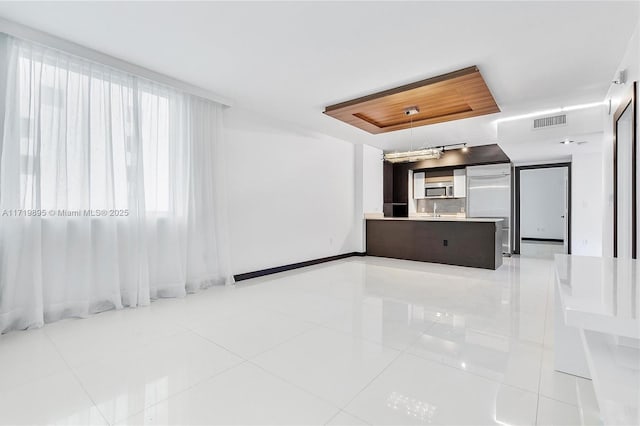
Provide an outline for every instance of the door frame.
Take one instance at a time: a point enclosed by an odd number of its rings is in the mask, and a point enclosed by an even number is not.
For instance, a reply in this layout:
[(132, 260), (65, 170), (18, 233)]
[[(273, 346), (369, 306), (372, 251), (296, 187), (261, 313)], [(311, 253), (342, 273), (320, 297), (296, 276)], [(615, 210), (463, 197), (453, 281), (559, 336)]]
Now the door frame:
[(521, 196), (520, 192), (521, 178), (520, 174), (522, 170), (540, 169), (551, 168), (567, 167), (567, 184), (568, 188), (567, 195), (567, 231), (567, 254), (571, 254), (571, 211), (572, 189), (572, 183), (571, 162), (564, 162), (560, 163), (554, 163), (533, 165), (517, 166), (515, 167), (514, 204), (514, 229), (513, 254), (520, 254), (520, 206)]
[(637, 259), (637, 155), (636, 114), (636, 98), (637, 82), (634, 81), (629, 94), (622, 102), (614, 114), (613, 125), (613, 197), (613, 257), (618, 258), (618, 171), (618, 147), (617, 122), (626, 110), (630, 108), (632, 120), (631, 148), (632, 150), (632, 174), (631, 178), (632, 204), (632, 259)]

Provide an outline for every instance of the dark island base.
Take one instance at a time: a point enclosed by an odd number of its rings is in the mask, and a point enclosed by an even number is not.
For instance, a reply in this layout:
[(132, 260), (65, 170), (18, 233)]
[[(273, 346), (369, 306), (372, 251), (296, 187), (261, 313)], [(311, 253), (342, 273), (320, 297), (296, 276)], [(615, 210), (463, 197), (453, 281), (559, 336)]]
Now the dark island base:
[(371, 219), (366, 219), (366, 255), (375, 256), (489, 269), (495, 270), (502, 265), (502, 226), (500, 222), (443, 221)]

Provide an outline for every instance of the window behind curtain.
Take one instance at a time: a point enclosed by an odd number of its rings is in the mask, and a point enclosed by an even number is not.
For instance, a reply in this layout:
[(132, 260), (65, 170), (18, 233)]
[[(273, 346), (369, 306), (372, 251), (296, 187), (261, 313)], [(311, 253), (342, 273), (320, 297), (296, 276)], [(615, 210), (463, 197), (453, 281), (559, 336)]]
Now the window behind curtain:
[[(23, 49), (19, 56), (18, 79), (21, 126), (20, 131), (20, 175), (21, 199), (19, 209), (127, 209), (132, 198), (137, 199), (144, 190), (145, 211), (164, 214), (170, 210), (169, 193), (170, 141), (171, 121), (180, 109), (171, 106), (170, 92), (163, 93), (155, 87), (139, 87), (139, 82), (125, 74), (102, 66), (76, 61), (70, 56), (47, 57), (46, 51), (40, 52), (33, 49)], [(130, 175), (137, 169), (132, 163), (139, 160), (141, 154), (144, 172), (144, 188), (134, 185), (136, 178)]]
[(141, 87), (139, 94), (141, 115), (140, 120), (145, 190), (145, 207), (148, 212), (165, 213), (172, 209), (170, 205), (170, 187), (171, 183), (170, 176), (170, 158), (174, 162), (178, 159), (170, 153), (171, 124), (176, 122), (177, 117), (172, 117), (172, 113), (177, 115), (178, 112), (170, 110), (170, 98), (168, 94), (155, 93)]
[[(110, 309), (146, 305), (157, 297), (179, 297), (214, 284), (232, 282), (226, 248), (223, 158), (220, 141), (222, 106), (161, 84), (52, 48), (0, 33), (0, 74), (7, 79), (0, 89), (5, 105), (0, 151), (0, 331), (36, 327), (65, 317), (80, 317)], [(86, 214), (71, 214), (78, 217), (37, 220), (16, 215), (14, 211), (81, 211), (100, 209), (128, 209), (128, 218), (85, 218)]]

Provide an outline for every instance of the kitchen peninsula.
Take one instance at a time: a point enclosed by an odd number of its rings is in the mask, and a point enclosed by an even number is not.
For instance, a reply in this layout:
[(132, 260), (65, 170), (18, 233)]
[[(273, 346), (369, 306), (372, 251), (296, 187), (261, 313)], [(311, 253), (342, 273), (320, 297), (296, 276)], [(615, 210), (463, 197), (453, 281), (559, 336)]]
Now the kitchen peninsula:
[(438, 217), (426, 216), (396, 217), (384, 217), (380, 215), (366, 215), (366, 255), (421, 261), (490, 269), (496, 269), (502, 265), (502, 237), (503, 219), (491, 218)]
[(510, 253), (511, 167), (510, 160), (496, 144), (452, 149), (444, 149), (432, 158), (413, 161), (383, 161), (383, 214), (375, 213), (365, 214), (366, 255), (490, 269), (495, 270), (503, 264), (503, 253)]

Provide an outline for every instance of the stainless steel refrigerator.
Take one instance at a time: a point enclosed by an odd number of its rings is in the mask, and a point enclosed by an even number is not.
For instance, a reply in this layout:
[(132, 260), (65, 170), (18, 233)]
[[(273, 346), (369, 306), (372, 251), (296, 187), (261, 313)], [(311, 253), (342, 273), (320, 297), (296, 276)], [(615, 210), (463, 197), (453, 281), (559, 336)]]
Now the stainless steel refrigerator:
[(478, 217), (503, 218), (503, 253), (511, 255), (511, 163), (480, 166), (470, 166), (466, 168), (467, 182), (467, 204), (466, 209), (468, 217)]

